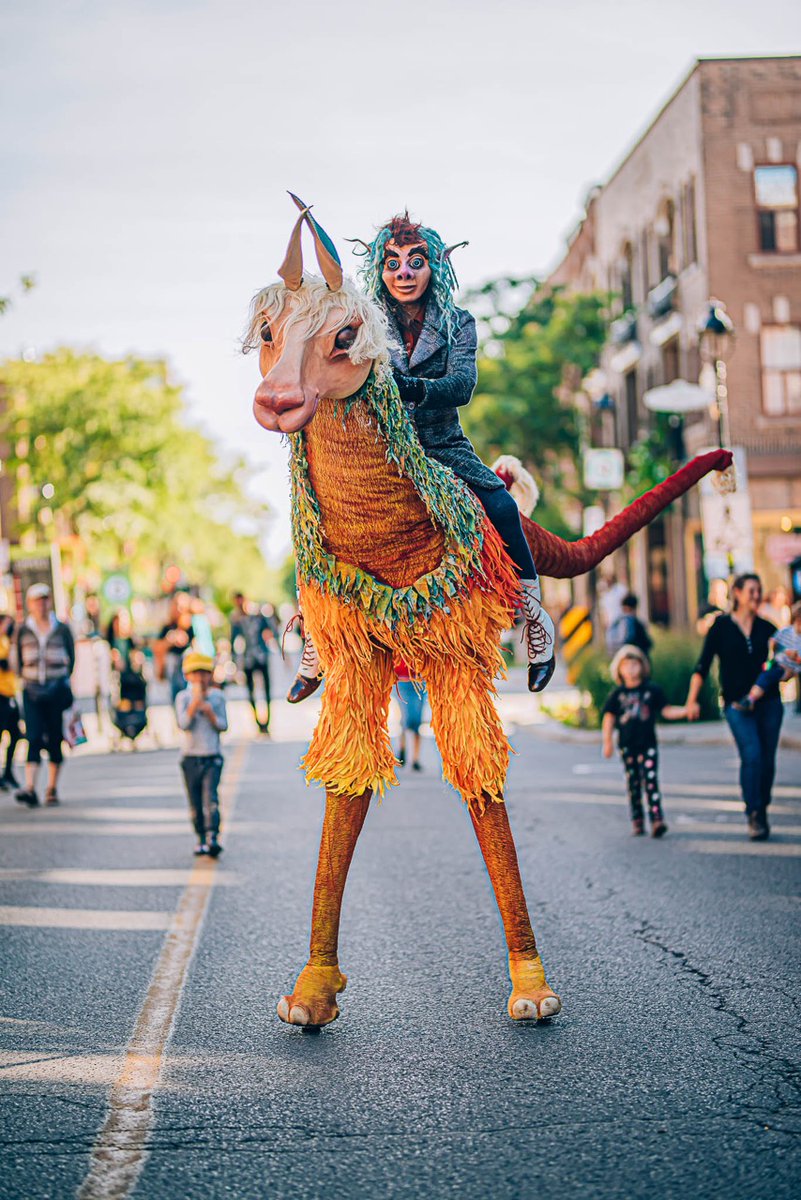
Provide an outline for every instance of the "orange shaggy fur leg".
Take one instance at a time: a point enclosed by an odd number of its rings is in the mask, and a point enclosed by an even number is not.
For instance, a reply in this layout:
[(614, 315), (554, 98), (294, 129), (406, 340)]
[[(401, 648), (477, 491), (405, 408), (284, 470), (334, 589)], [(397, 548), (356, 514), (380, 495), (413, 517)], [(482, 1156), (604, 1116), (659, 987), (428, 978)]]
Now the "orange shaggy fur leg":
[(358, 797), (327, 794), (314, 894), (309, 960), (297, 980), (292, 994), (281, 998), (277, 1007), (279, 1017), (287, 1023), (310, 1027), (318, 1027), (334, 1021), (339, 1014), (336, 996), (345, 989), (347, 979), (339, 969), (337, 952), (340, 915), (346, 879), (357, 841), (369, 807), (371, 793), (367, 791)]
[(555, 1015), (561, 1010), (561, 1002), (548, 985), (529, 918), (514, 841), (505, 804), (490, 801), (479, 816), (471, 805), (470, 815), (491, 881), (502, 919), (509, 953), (509, 968), (512, 990), (507, 1007), (509, 1015), (515, 1020), (544, 1018)]
[[(337, 623), (338, 612), (327, 599), (307, 588), (303, 593), (304, 612), (318, 650), (325, 675), (325, 686), (320, 717), (303, 763), (308, 780), (322, 783), (330, 795), (333, 791), (342, 796), (360, 795), (367, 790), (382, 792), (396, 781), (395, 768), (396, 762), (390, 741), (387, 724), (391, 690), (395, 680), (391, 653), (371, 643), (355, 621), (348, 625), (347, 614)], [(353, 633), (352, 642), (347, 641), (349, 632)]]
[(432, 716), (432, 727), (442, 759), (443, 775), (459, 792), (469, 807), (480, 810), (488, 800), (502, 799), (509, 759), (509, 746), (492, 697), (494, 689), (492, 681), (482, 670), (465, 668), (456, 673), (447, 659), (432, 657), (425, 661), (421, 675), (426, 680)]

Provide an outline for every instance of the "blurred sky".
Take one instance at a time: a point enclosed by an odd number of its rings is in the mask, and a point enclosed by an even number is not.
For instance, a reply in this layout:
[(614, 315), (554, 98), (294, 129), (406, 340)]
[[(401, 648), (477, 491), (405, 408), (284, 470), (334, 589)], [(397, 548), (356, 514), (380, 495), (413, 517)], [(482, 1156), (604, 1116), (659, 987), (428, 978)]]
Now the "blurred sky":
[(301, 194), (342, 249), (344, 236), (365, 236), (404, 205), (451, 241), (471, 240), (455, 262), (463, 286), (495, 275), (544, 270), (556, 260), (591, 183), (603, 180), (689, 70), (696, 55), (796, 53), (801, 49), (801, 6), (797, 0), (675, 0), (671, 3), (636, 0), (411, 0), (389, 3), (384, 0), (240, 0), (235, 5), (218, 0), (0, 0), (0, 295), (10, 292), (19, 273), (33, 272), (38, 286), (0, 320), (0, 356), (68, 344), (114, 354), (164, 355), (186, 387), (193, 414), (222, 447), (243, 453), (262, 469), (255, 486), (276, 511), (266, 544), (277, 559), (288, 549), (288, 488), (284, 453), (276, 438), (255, 426), (250, 407), (258, 376), (255, 356), (241, 357), (237, 343), (251, 294), (275, 277), (294, 217), (285, 188)]

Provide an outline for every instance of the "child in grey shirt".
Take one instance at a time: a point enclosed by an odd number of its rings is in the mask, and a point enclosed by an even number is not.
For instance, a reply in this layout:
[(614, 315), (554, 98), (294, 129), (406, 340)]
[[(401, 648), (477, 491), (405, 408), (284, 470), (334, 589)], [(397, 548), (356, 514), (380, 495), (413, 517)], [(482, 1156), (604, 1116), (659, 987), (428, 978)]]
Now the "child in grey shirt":
[(182, 731), (182, 753), (181, 762), (190, 808), (190, 814), (198, 840), (194, 853), (215, 858), (223, 851), (218, 839), (220, 828), (218, 791), (223, 765), (220, 735), (228, 726), (226, 707), (222, 691), (211, 686), (214, 663), (210, 657), (191, 651), (184, 656), (182, 666), (188, 686), (177, 695), (175, 705), (178, 726)]

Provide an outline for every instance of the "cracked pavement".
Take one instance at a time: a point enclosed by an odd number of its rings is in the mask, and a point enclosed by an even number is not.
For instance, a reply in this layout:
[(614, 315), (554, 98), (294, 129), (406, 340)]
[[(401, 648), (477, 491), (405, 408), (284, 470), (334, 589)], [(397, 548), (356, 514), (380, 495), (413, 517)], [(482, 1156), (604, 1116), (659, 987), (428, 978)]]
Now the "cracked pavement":
[[(135, 1197), (463, 1197), (536, 1198), (549, 1191), (576, 1198), (715, 1197), (780, 1200), (797, 1194), (801, 1133), (798, 916), (801, 875), (801, 754), (782, 751), (772, 820), (777, 836), (764, 846), (748, 844), (738, 809), (734, 752), (714, 746), (663, 746), (661, 772), (670, 834), (662, 841), (630, 838), (620, 764), (588, 744), (565, 746), (524, 730), (516, 731), (508, 797), (530, 908), (550, 982), (563, 997), (564, 1014), (538, 1026), (513, 1025), (504, 1014), (508, 987), (499, 918), (466, 814), (438, 777), (434, 745), (425, 740), (423, 775), (400, 772), (401, 786), (371, 811), (354, 861), (342, 915), (341, 964), (349, 979), (340, 1021), (315, 1036), (280, 1024), (274, 1006), (304, 962), (322, 799), (297, 773), (301, 742), (252, 743), (248, 748), (235, 813), (205, 919), (155, 1093)], [(76, 759), (66, 767), (61, 810), (28, 812), (2, 799), (0, 901), (5, 909), (42, 909), (41, 924), (2, 924), (0, 1197), (57, 1200), (79, 1190), (165, 935), (163, 929), (114, 927), (114, 913), (173, 913), (193, 861), (174, 751)], [(45, 915), (55, 908), (105, 911), (108, 925), (58, 927)], [(115, 885), (107, 870), (150, 872)]]

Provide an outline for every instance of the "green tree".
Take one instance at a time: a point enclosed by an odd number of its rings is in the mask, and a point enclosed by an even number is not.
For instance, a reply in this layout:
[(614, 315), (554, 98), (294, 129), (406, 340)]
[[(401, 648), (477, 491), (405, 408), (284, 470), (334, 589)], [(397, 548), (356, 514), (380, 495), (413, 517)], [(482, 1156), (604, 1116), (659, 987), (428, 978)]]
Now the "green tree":
[[(26, 293), (32, 290), (36, 285), (36, 281), (34, 276), (30, 274), (25, 274), (20, 276), (17, 282), (18, 288), (22, 293)], [(0, 315), (4, 315), (14, 302), (12, 295), (0, 295)]]
[[(580, 496), (577, 467), (581, 438), (581, 416), (571, 400), (583, 377), (597, 364), (606, 338), (608, 297), (601, 294), (569, 294), (558, 289), (542, 295), (533, 290), (533, 279), (495, 281), (466, 299), (484, 301), (485, 311), (480, 314), (482, 337), (478, 384), (473, 401), (465, 413), (464, 425), (480, 456), (490, 462), (500, 453), (516, 454), (533, 472), (542, 485), (544, 506), (549, 524), (556, 531), (567, 531), (560, 515), (560, 501), (565, 495)], [(529, 298), (522, 308), (509, 310), (510, 302), (528, 293)]]
[(6, 464), (15, 478), (20, 534), (31, 537), (48, 530), (62, 539), (75, 534), (90, 550), (92, 561), (103, 568), (126, 562), (144, 587), (157, 587), (164, 564), (176, 561), (190, 578), (224, 592), (237, 585), (263, 595), (268, 573), (258, 543), (258, 530), (266, 508), (246, 494), (247, 470), (242, 462), (222, 462), (209, 438), (187, 423), (183, 392), (170, 379), (166, 362), (129, 357), (117, 361), (60, 348), (37, 362), (9, 361), (0, 366), (4, 410), (0, 415), (0, 435), (10, 448)]

